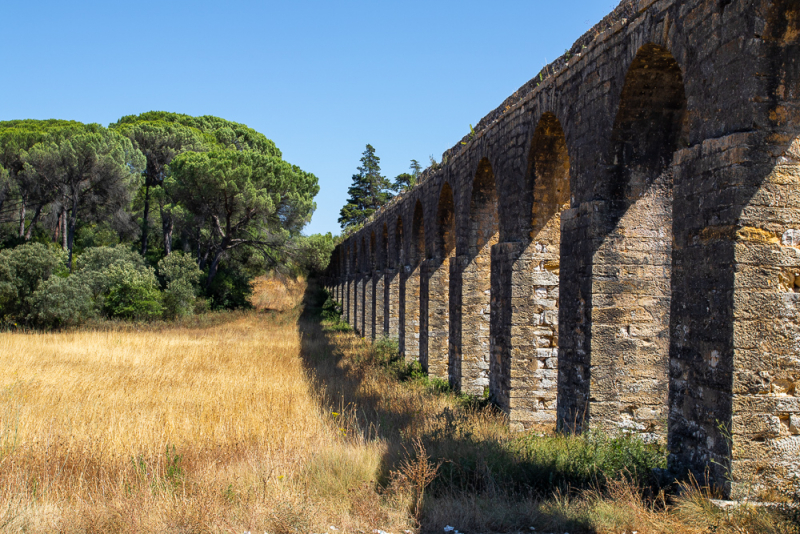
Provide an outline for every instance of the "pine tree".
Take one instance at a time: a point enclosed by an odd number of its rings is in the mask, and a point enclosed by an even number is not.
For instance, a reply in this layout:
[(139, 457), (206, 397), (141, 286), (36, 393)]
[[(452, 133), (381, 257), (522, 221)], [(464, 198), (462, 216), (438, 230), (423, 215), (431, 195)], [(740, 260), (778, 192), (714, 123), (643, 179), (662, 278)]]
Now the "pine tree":
[(395, 177), (393, 186), (392, 188), (396, 191), (407, 191), (413, 188), (418, 182), (422, 170), (421, 166), (417, 160), (412, 159), (410, 166), (411, 174), (407, 173), (403, 173)]
[(351, 186), (348, 190), (349, 198), (346, 205), (341, 209), (338, 221), (343, 230), (362, 223), (378, 209), (385, 204), (392, 198), (390, 181), (380, 174), (380, 159), (375, 153), (375, 149), (368, 143), (361, 159), (361, 164), (358, 168), (358, 174), (353, 175)]

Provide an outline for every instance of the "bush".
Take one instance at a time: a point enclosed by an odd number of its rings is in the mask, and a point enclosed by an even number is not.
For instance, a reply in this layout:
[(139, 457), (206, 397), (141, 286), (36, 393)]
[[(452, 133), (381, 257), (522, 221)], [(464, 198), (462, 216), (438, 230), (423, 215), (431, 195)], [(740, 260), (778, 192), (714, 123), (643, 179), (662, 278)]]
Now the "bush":
[(40, 243), (22, 245), (12, 249), (0, 251), (0, 315), (16, 321), (29, 321), (32, 310), (31, 299), (41, 284), (58, 272), (66, 273), (65, 263), (66, 259), (63, 251), (51, 249)]
[(31, 298), (32, 311), (31, 316), (34, 323), (46, 328), (54, 328), (78, 325), (95, 315), (95, 311), (91, 289), (85, 279), (77, 274), (69, 277), (54, 276), (43, 282)]
[(76, 259), (76, 274), (80, 276), (90, 288), (97, 312), (106, 311), (105, 300), (109, 293), (114, 282), (110, 275), (112, 266), (118, 269), (124, 268), (131, 270), (147, 270), (144, 260), (138, 253), (123, 245), (118, 245), (114, 247), (97, 247), (88, 249)]
[(148, 267), (138, 268), (128, 263), (112, 265), (103, 273), (109, 285), (109, 291), (104, 303), (105, 310), (110, 316), (138, 320), (150, 320), (160, 317), (163, 313), (162, 296), (153, 269)]
[(341, 321), (342, 307), (328, 295), (322, 306), (321, 313), (321, 319), (324, 321), (328, 321), (333, 323), (337, 323)]
[(166, 285), (163, 296), (164, 311), (166, 318), (173, 318), (194, 314), (197, 291), (196, 285), (202, 274), (192, 256), (179, 252), (174, 252), (159, 261), (158, 266), (159, 275), (164, 279)]
[(211, 284), (205, 288), (205, 295), (208, 299), (211, 310), (246, 308), (250, 308), (249, 296), (252, 290), (249, 277), (236, 265), (230, 266), (221, 266)]

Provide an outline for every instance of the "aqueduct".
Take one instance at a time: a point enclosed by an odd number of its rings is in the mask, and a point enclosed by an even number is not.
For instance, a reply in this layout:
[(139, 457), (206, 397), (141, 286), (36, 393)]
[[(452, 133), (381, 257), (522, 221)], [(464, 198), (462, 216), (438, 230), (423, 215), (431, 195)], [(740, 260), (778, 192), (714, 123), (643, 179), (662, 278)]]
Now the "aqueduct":
[(709, 472), (712, 480), (735, 495), (744, 484), (789, 485), (800, 478), (800, 6), (795, 0), (627, 0), (545, 69), (481, 121), (474, 133), (445, 153), (440, 167), (426, 171), (419, 185), (392, 202), (335, 249), (326, 281), (356, 331), (365, 337), (394, 336), (406, 359), (418, 359), (428, 374), (445, 379), (464, 393), (489, 394), (517, 429), (549, 424), (566, 431), (625, 429), (667, 442), (672, 472)]

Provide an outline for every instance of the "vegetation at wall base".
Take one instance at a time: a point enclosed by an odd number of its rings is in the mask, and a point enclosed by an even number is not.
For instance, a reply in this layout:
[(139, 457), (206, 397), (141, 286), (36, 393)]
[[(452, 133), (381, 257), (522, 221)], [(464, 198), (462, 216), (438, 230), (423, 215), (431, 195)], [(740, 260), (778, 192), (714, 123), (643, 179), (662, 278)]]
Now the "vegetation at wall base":
[(342, 370), (335, 387), (325, 384), (329, 397), (352, 407), (341, 409), (353, 419), (348, 434), (357, 432), (392, 442), (379, 482), (391, 489), (393, 473), (409, 456), (417, 458), (414, 442), (418, 439), (431, 467), (438, 466), (437, 475), (426, 487), (418, 524), (423, 532), (440, 532), (448, 524), (463, 532), (520, 532), (535, 527), (537, 532), (636, 532), (645, 533), (760, 532), (800, 532), (800, 527), (780, 512), (748, 506), (724, 511), (710, 503), (718, 494), (694, 481), (664, 485), (667, 451), (663, 444), (649, 443), (630, 433), (611, 434), (593, 431), (580, 435), (562, 434), (540, 428), (519, 434), (509, 430), (505, 416), (486, 399), (456, 394), (446, 381), (428, 377), (417, 362), (405, 362), (400, 358), (396, 339), (381, 338), (372, 343), (357, 338), (341, 317), (342, 306), (325, 291), (317, 297), (325, 333), (332, 341), (334, 354), (341, 352), (336, 366)]

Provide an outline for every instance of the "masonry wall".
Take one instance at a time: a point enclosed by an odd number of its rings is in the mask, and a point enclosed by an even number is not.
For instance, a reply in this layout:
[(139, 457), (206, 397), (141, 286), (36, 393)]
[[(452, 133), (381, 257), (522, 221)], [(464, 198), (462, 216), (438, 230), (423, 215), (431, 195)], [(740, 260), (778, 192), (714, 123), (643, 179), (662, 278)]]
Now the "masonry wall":
[(384, 332), (398, 339), (406, 358), (420, 358), (430, 375), (446, 378), (464, 393), (491, 396), (517, 430), (552, 425), (570, 432), (592, 428), (639, 433), (647, 439), (667, 442), (671, 469), (677, 476), (689, 469), (736, 495), (755, 487), (788, 487), (800, 480), (800, 53), (800, 6), (791, 0), (626, 0), (570, 49), (479, 123), (474, 134), (444, 153), (442, 166), (425, 172), (419, 185), (395, 201), (339, 247), (329, 276), (343, 287), (345, 317), (358, 324), (355, 272), (344, 267), (373, 235), (385, 259), (369, 260), (362, 273), (372, 273), (383, 260), (383, 301), (361, 289), (366, 308), (383, 305)]

